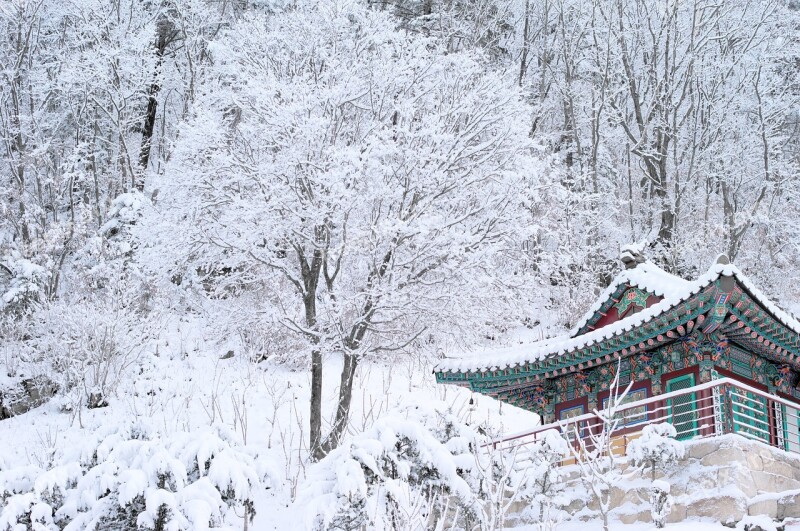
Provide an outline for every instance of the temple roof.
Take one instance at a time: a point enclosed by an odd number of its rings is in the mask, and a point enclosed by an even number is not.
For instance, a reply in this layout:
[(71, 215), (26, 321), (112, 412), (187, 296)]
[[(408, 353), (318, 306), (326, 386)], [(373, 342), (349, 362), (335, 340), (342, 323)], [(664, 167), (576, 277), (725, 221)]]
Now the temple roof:
[[(722, 277), (733, 278), (776, 320), (793, 333), (800, 335), (800, 322), (773, 304), (734, 264), (716, 263), (704, 274), (694, 281), (687, 281), (669, 274), (647, 261), (618, 275), (593, 308), (575, 329), (569, 334), (533, 343), (485, 351), (473, 356), (443, 360), (434, 368), (437, 373), (470, 373), (501, 370), (537, 362), (575, 352), (627, 333), (656, 319), (710, 286)], [(600, 328), (577, 335), (573, 333), (584, 328), (607, 299), (626, 283), (662, 297), (660, 301), (640, 311)]]
[(691, 282), (669, 273), (660, 268), (651, 262), (646, 261), (630, 269), (625, 270), (618, 274), (583, 317), (570, 332), (570, 337), (575, 337), (588, 331), (597, 322), (600, 311), (612, 305), (614, 301), (614, 297), (629, 287), (635, 287), (662, 299), (679, 297), (690, 288)]

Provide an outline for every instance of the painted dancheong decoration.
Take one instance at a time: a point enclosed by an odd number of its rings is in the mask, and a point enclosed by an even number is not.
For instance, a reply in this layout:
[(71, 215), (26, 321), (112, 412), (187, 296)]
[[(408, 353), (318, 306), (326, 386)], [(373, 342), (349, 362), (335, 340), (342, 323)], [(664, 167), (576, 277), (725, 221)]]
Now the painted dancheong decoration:
[[(725, 255), (720, 255), (707, 272), (691, 282), (666, 272), (643, 256), (644, 245), (633, 245), (622, 248), (621, 259), (625, 267), (569, 334), (531, 344), (492, 351), (474, 357), (442, 360), (435, 369), (437, 382), (461, 386), (541, 415), (544, 424), (561, 422), (605, 408), (617, 370), (622, 387), (633, 381), (625, 402), (641, 402), (640, 411), (632, 417), (646, 423), (655, 412), (680, 426), (681, 439), (713, 434), (727, 417), (734, 430), (786, 449), (800, 449), (798, 371), (800, 367), (800, 323), (769, 300)], [(734, 405), (726, 408), (717, 388), (705, 384), (720, 379), (738, 382), (759, 393), (748, 398), (747, 412)], [(698, 423), (698, 404), (714, 402), (716, 422)], [(674, 398), (659, 401), (657, 396), (668, 393)]]

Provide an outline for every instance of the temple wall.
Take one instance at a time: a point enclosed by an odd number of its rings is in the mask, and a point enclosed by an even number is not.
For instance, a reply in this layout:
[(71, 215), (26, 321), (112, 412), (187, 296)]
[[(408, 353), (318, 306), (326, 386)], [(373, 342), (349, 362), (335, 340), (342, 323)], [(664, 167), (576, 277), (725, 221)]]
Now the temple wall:
[[(563, 410), (582, 406), (585, 413), (604, 408), (602, 403), (619, 368), (620, 374), (620, 386), (624, 388), (632, 379), (635, 383), (630, 400), (636, 400), (665, 393), (663, 377), (684, 372), (695, 372), (695, 385), (720, 376), (728, 375), (764, 389), (771, 393), (781, 392), (785, 396), (800, 395), (790, 384), (794, 377), (782, 374), (780, 366), (754, 354), (732, 345), (723, 336), (694, 333), (687, 339), (663, 346), (653, 351), (641, 352), (624, 358), (618, 368), (615, 361), (552, 379), (546, 408), (544, 412), (544, 424), (564, 419)], [(572, 416), (579, 413), (576, 408)]]

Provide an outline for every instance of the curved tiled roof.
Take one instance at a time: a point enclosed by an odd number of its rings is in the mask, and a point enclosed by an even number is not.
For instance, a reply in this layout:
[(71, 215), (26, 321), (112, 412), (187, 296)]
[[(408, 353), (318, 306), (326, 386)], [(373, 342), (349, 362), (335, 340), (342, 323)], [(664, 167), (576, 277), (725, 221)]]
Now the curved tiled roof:
[[(795, 333), (800, 334), (800, 322), (770, 301), (736, 266), (729, 264), (715, 264), (703, 275), (693, 282), (680, 279), (662, 271), (663, 275), (654, 271), (645, 263), (619, 275), (615, 281), (617, 287), (623, 282), (634, 282), (636, 286), (662, 296), (663, 300), (646, 309), (598, 329), (574, 337), (566, 335), (528, 344), (485, 351), (471, 357), (444, 359), (434, 368), (435, 372), (465, 373), (504, 369), (561, 355), (578, 350), (629, 331), (654, 319), (706, 288), (722, 276), (735, 278), (751, 295), (760, 304), (782, 324)], [(641, 273), (633, 273), (644, 265), (646, 269)], [(679, 281), (670, 280), (666, 275)]]
[(688, 288), (691, 282), (669, 273), (649, 261), (639, 264), (634, 268), (625, 270), (618, 274), (589, 310), (570, 332), (570, 336), (575, 337), (588, 324), (596, 317), (597, 313), (610, 298), (623, 286), (636, 287), (659, 297), (665, 298), (677, 296), (684, 290)]

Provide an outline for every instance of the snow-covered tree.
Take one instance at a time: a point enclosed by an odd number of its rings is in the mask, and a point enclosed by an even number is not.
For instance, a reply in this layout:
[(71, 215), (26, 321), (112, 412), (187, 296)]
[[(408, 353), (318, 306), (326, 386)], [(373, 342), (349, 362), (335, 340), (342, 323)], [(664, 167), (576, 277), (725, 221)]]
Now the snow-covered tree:
[[(537, 441), (528, 444), (510, 447), (487, 445), (474, 455), (476, 464), (471, 475), (479, 479), (472, 481), (476, 494), (483, 502), (481, 506), (483, 514), (480, 522), (482, 530), (506, 529), (510, 517), (533, 522), (535, 529), (542, 531), (554, 529), (559, 520), (558, 506), (562, 500), (558, 497), (565, 486), (565, 475), (560, 463), (571, 454), (567, 441), (557, 430), (548, 430), (537, 437)], [(512, 507), (522, 504), (527, 507), (519, 514), (512, 514)]]
[(640, 436), (628, 445), (626, 454), (634, 465), (642, 469), (650, 468), (652, 480), (656, 480), (656, 473), (658, 469), (666, 470), (685, 455), (685, 446), (675, 439), (677, 435), (675, 427), (668, 423), (660, 423), (645, 426)]
[(563, 490), (565, 475), (561, 462), (571, 454), (569, 444), (563, 435), (556, 430), (546, 430), (535, 443), (528, 445), (522, 450), (524, 456), (531, 464), (527, 467), (523, 467), (524, 482), (521, 486), (522, 497), (532, 502), (532, 510), (537, 517), (536, 521), (542, 525), (546, 524), (548, 514), (553, 507), (559, 493)]
[[(357, 1), (300, 2), (279, 16), (242, 21), (211, 46), (215, 66), (206, 73), (202, 92), (176, 145), (160, 205), (167, 219), (162, 239), (174, 261), (166, 266), (188, 284), (197, 283), (219, 296), (234, 295), (260, 283), (270, 287), (269, 311), (277, 313), (285, 327), (305, 338), (311, 358), (310, 443), (317, 458), (339, 444), (347, 424), (356, 369), (365, 356), (403, 350), (419, 340), (458, 330), (470, 336), (500, 322), (497, 307), (508, 311), (502, 318), (507, 323), (521, 309), (506, 305), (515, 290), (526, 286), (508, 265), (509, 253), (519, 252), (523, 207), (518, 191), (537, 176), (535, 164), (522, 170), (530, 152), (520, 98), (511, 79), (486, 71), (484, 62), (472, 54), (441, 54), (437, 42), (396, 29), (397, 21), (387, 13), (372, 10)], [(322, 387), (323, 360), (332, 355), (344, 357), (331, 433), (323, 437)], [(174, 226), (187, 238), (175, 240)]]
[[(290, 497), (311, 453), (319, 458), (352, 436), (351, 401), (376, 359), (397, 364), (399, 355), (436, 356), (506, 340), (502, 332), (547, 314), (557, 326), (569, 326), (618, 269), (618, 244), (648, 239), (651, 259), (688, 278), (705, 269), (711, 253), (725, 252), (760, 285), (793, 309), (800, 300), (800, 44), (797, 2), (692, 0), (148, 0), (1, 0), (0, 5), (0, 283), (0, 417), (39, 406), (55, 389), (57, 404), (31, 424), (43, 434), (66, 413), (71, 437), (104, 415), (135, 416), (168, 400), (155, 383), (174, 349), (203, 358), (221, 344), (240, 360), (284, 364), (262, 375), (267, 389), (293, 408), (290, 423), (276, 398), (267, 408), (272, 429), (267, 445), (283, 446)], [(453, 495), (430, 496), (407, 481), (383, 507), (412, 522), (439, 511), (438, 525), (500, 526), (512, 499), (552, 500), (547, 485), (558, 485), (554, 454), (467, 452), (447, 448), (477, 504), (467, 511)], [(77, 499), (74, 486), (95, 467), (77, 458), (44, 463), (56, 455), (47, 450), (38, 470), (23, 471), (13, 451), (0, 457), (4, 486), (29, 482), (3, 499), (4, 522), (63, 527), (69, 515), (58, 497)], [(198, 401), (218, 421), (230, 400), (241, 431), (251, 401), (243, 392), (263, 367), (249, 365), (237, 399), (215, 389), (182, 389), (181, 428), (192, 429)], [(603, 501), (615, 479), (608, 447), (615, 417), (602, 413), (603, 432), (580, 448), (585, 473)], [(364, 524), (371, 498), (355, 488), (352, 512), (341, 498), (340, 528)], [(172, 445), (167, 434), (126, 442), (145, 453)], [(309, 381), (274, 378), (286, 367), (311, 369)], [(125, 505), (126, 526), (133, 523), (147, 508), (147, 499)], [(184, 332), (195, 326), (203, 331), (197, 349), (184, 349)], [(58, 495), (34, 486), (61, 469)], [(453, 438), (437, 433), (438, 422), (418, 422), (440, 444)], [(357, 455), (343, 473), (370, 476)], [(207, 491), (214, 517), (233, 513)], [(175, 371), (191, 380), (200, 358)], [(159, 504), (155, 503), (188, 517), (186, 505)], [(250, 441), (263, 435), (252, 414)], [(666, 488), (653, 492), (663, 514)]]
[(569, 424), (564, 430), (570, 443), (569, 448), (572, 456), (579, 468), (582, 482), (597, 501), (602, 519), (604, 531), (609, 531), (609, 514), (612, 508), (611, 503), (612, 488), (621, 480), (621, 473), (618, 466), (618, 457), (614, 452), (614, 435), (621, 421), (618, 412), (633, 383), (632, 381), (623, 390), (619, 384), (619, 363), (610, 387), (610, 395), (605, 409), (593, 412), (594, 418)]
[[(521, 56), (537, 55), (526, 62), (523, 77), (534, 95), (533, 127), (564, 162), (565, 180), (572, 196), (589, 195), (581, 216), (599, 209), (608, 216), (597, 225), (573, 224), (568, 231), (591, 246), (595, 239), (628, 233), (623, 240), (649, 239), (671, 269), (688, 272), (699, 255), (707, 252), (707, 234), (714, 233), (720, 241), (719, 248), (734, 259), (746, 257), (749, 234), (788, 230), (791, 226), (783, 214), (796, 163), (789, 148), (798, 96), (796, 70), (787, 66), (798, 53), (796, 38), (774, 39), (774, 35), (791, 33), (783, 30), (792, 16), (778, 0), (755, 3), (727, 2), (723, 7), (712, 1), (698, 0), (655, 4), (646, 0), (545, 1), (527, 12)], [(764, 217), (782, 220), (771, 224)]]

